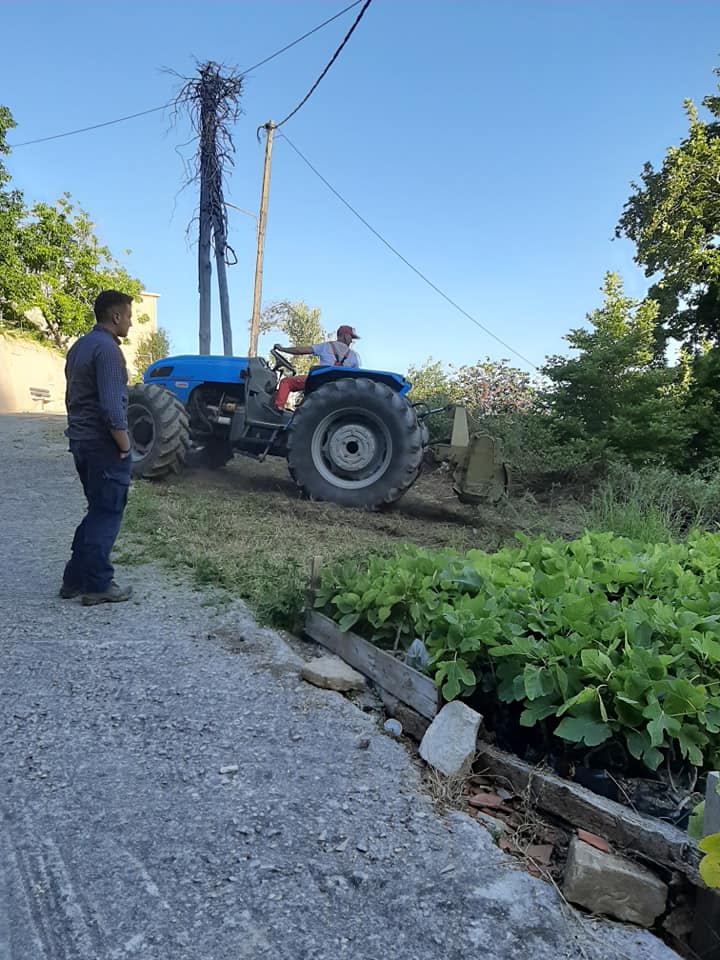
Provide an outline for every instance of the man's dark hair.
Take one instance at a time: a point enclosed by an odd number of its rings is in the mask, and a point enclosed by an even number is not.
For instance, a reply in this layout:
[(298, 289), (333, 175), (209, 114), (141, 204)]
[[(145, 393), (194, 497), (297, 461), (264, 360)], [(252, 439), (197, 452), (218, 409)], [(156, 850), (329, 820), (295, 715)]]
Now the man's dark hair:
[(132, 305), (133, 301), (132, 296), (116, 290), (105, 290), (100, 293), (95, 300), (93, 308), (97, 323), (102, 323), (106, 318), (108, 313), (115, 308), (126, 305)]

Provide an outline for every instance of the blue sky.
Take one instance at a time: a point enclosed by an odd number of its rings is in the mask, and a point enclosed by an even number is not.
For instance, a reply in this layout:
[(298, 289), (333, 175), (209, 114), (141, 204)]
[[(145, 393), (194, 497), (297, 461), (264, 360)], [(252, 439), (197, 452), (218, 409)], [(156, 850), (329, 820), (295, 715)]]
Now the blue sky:
[[(314, 96), (284, 130), (331, 183), (396, 247), (471, 314), (533, 362), (566, 348), (561, 337), (597, 305), (604, 271), (620, 270), (632, 296), (642, 296), (647, 286), (628, 242), (612, 240), (615, 223), (645, 160), (657, 161), (685, 134), (684, 97), (699, 100), (714, 89), (713, 67), (720, 65), (720, 3), (688, 0), (504, 0), (375, 0), (347, 47)], [(161, 68), (191, 74), (196, 58), (248, 67), (342, 8), (344, 3), (297, 0), (174, 2), (0, 2), (0, 16), (7, 42), (0, 60), (0, 97), (18, 120), (13, 142), (50, 135), (159, 105), (171, 98), (178, 83)], [(384, 248), (325, 188), (281, 140), (275, 142), (263, 299), (303, 299), (322, 308), (325, 325), (354, 324), (363, 336), (361, 352), (367, 366), (402, 370), (429, 357), (459, 364), (492, 356), (524, 364), (444, 301)], [(101, 237), (132, 271), (160, 296), (159, 313), (176, 353), (197, 351), (196, 249), (185, 233), (197, 199), (192, 191), (178, 194), (184, 171), (176, 149), (189, 137), (184, 121), (174, 129), (162, 113), (49, 143), (17, 148), (8, 168), (30, 200), (52, 200), (67, 190), (91, 213)], [(258, 125), (289, 113), (317, 76), (358, 11), (353, 11), (247, 78), (243, 115), (235, 130), (237, 157), (226, 199), (248, 210), (258, 208), (263, 152), (254, 135)], [(231, 217), (231, 241), (240, 260), (230, 276), (236, 354), (246, 352), (252, 301), (255, 243), (254, 220), (237, 213)], [(221, 352), (218, 313), (214, 314), (213, 349)]]

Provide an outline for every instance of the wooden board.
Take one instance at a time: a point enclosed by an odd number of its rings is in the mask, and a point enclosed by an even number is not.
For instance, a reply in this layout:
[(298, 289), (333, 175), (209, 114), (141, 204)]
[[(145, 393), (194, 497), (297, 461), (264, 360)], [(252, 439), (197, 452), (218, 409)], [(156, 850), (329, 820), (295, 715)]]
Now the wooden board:
[(704, 887), (698, 868), (701, 855), (696, 845), (683, 830), (658, 819), (644, 816), (623, 805), (598, 795), (579, 785), (553, 774), (532, 767), (523, 761), (488, 744), (479, 741), (477, 763), (491, 774), (506, 779), (518, 793), (524, 792), (530, 783), (530, 799), (539, 808), (560, 817), (572, 825), (600, 835), (618, 848), (618, 852), (627, 851), (639, 858), (677, 871), (685, 876), (693, 883)]
[(408, 666), (363, 638), (351, 632), (342, 632), (332, 620), (321, 614), (308, 609), (305, 621), (305, 632), (312, 638), (338, 655), (346, 662), (390, 693), (428, 719), (432, 719), (438, 711), (438, 691), (432, 679)]

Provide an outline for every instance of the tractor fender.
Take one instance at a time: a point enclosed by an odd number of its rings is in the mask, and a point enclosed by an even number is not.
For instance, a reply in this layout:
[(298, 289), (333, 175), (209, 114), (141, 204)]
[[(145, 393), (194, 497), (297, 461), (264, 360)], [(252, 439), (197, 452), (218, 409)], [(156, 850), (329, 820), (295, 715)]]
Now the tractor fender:
[(304, 391), (306, 397), (316, 390), (327, 383), (351, 378), (358, 379), (365, 379), (384, 384), (401, 396), (405, 396), (411, 389), (411, 383), (400, 374), (392, 372), (372, 370), (360, 368), (341, 367), (314, 367), (309, 371)]

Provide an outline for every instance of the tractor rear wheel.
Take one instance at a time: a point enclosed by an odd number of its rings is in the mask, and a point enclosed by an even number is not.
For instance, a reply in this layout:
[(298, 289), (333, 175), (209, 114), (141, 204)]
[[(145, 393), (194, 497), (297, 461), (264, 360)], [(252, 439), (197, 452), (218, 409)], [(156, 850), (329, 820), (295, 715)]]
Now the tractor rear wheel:
[(415, 411), (406, 399), (384, 384), (365, 378), (341, 378), (323, 385), (306, 397), (297, 410), (289, 430), (288, 459), (291, 476), (306, 495), (313, 499), (336, 502), (351, 507), (375, 507), (394, 502), (412, 485), (419, 473), (423, 452), (423, 435)]
[(184, 407), (174, 394), (159, 385), (142, 383), (132, 386), (129, 391), (128, 416), (129, 431), (132, 444), (132, 476), (153, 479), (161, 478), (171, 473), (178, 473), (182, 469), (190, 443), (190, 432), (188, 415)]

